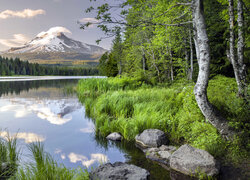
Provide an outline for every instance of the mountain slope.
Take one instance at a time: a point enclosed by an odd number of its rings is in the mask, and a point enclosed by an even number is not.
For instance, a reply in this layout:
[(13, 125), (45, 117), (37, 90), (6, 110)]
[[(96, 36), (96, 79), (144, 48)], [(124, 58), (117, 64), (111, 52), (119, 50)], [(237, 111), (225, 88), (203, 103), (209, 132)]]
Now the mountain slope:
[[(31, 62), (36, 62), (42, 64), (65, 64), (65, 62), (76, 61), (78, 65), (80, 61), (81, 62), (97, 62), (101, 55), (107, 51), (107, 50), (98, 46), (88, 44), (78, 41), (72, 39), (66, 36), (64, 33), (69, 33), (68, 29), (61, 27), (55, 27), (50, 29), (46, 32), (41, 32), (33, 39), (29, 42), (20, 47), (14, 47), (3, 53), (3, 56), (11, 57), (13, 58), (18, 57), (23, 60), (27, 60)], [(74, 64), (74, 62), (71, 62), (71, 65)]]

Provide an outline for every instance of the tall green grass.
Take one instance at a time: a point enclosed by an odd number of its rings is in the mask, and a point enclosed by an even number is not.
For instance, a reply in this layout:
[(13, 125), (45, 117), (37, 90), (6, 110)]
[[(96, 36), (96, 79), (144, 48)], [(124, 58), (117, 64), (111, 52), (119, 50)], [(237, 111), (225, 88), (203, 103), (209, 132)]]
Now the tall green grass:
[(16, 173), (18, 165), (19, 155), (19, 151), (17, 147), (17, 141), (16, 137), (12, 137), (7, 133), (5, 139), (4, 139), (0, 137), (0, 179), (6, 179), (12, 176)]
[(49, 154), (44, 151), (44, 145), (39, 142), (30, 144), (27, 146), (31, 153), (31, 162), (27, 164), (19, 165), (19, 158), (20, 152), (17, 146), (17, 137), (11, 137), (8, 133), (5, 139), (0, 138), (0, 179), (27, 180), (84, 180), (88, 180), (89, 176), (88, 171), (79, 167), (78, 169), (71, 169), (67, 168), (62, 164), (59, 165)]
[[(234, 154), (240, 154), (241, 152), (235, 150), (244, 144), (247, 144), (249, 149), (249, 142), (239, 143), (241, 136), (233, 145), (223, 140), (215, 128), (207, 122), (198, 107), (193, 92), (194, 83), (177, 83), (167, 86), (163, 85), (155, 87), (148, 86), (135, 79), (128, 80), (128, 78), (113, 78), (111, 79), (95, 79), (81, 80), (77, 87), (79, 98), (85, 105), (86, 111), (88, 115), (94, 118), (97, 133), (103, 136), (105, 136), (112, 132), (119, 132), (128, 140), (133, 140), (136, 134), (140, 133), (144, 130), (150, 128), (155, 128), (160, 129), (166, 132), (172, 142), (179, 144), (188, 143), (198, 148), (204, 149), (216, 156), (224, 155), (229, 149), (234, 150)], [(230, 122), (231, 125), (240, 131), (244, 132), (244, 137), (247, 137), (249, 126), (247, 119), (249, 117), (247, 104), (242, 100), (236, 97), (237, 87), (234, 79), (218, 76), (210, 81), (208, 91), (209, 100), (217, 107)]]
[(76, 169), (69, 169), (65, 167), (65, 166), (61, 164), (59, 165), (49, 154), (44, 151), (44, 145), (38, 142), (37, 143), (33, 143), (29, 145), (28, 146), (29, 149), (32, 155), (31, 154), (32, 159), (34, 162), (27, 164), (20, 168), (19, 168), (18, 172), (15, 177), (15, 179), (26, 180), (58, 180), (87, 180), (89, 179), (87, 170), (81, 169), (82, 168)]

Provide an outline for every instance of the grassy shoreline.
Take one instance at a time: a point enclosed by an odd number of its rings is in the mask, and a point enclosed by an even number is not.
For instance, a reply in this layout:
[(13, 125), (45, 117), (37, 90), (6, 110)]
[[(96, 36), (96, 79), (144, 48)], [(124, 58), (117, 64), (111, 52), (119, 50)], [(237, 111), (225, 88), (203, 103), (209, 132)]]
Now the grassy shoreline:
[(80, 80), (77, 88), (78, 96), (81, 102), (85, 104), (87, 114), (94, 119), (96, 127), (96, 131), (100, 136), (105, 136), (112, 132), (118, 132), (122, 134), (126, 140), (133, 140), (136, 134), (140, 133), (144, 130), (150, 128), (155, 128), (163, 130), (168, 136), (171, 142), (178, 145), (188, 143), (197, 148), (206, 150), (216, 157), (225, 159), (235, 162), (239, 162), (243, 159), (249, 157), (249, 141), (248, 137), (249, 133), (249, 124), (247, 120), (248, 115), (248, 109), (247, 104), (236, 96), (237, 90), (237, 86), (234, 79), (221, 76), (217, 76), (210, 80), (208, 91), (208, 97), (212, 104), (230, 121), (230, 125), (239, 132), (239, 136), (237, 136), (233, 142), (226, 141), (222, 138), (214, 127), (205, 120), (196, 103), (193, 93), (194, 84), (180, 81), (173, 84), (163, 84), (155, 86), (147, 85), (138, 79), (128, 78), (88, 79)]
[(89, 174), (87, 169), (81, 168), (76, 169), (66, 168), (63, 164), (59, 164), (53, 159), (51, 155), (45, 152), (43, 144), (39, 142), (33, 143), (27, 145), (29, 150), (31, 154), (31, 162), (20, 166), (19, 154), (20, 156), (20, 150), (17, 144), (17, 139), (14, 137), (10, 137), (8, 134), (5, 139), (0, 138), (0, 179), (21, 180), (37, 180), (52, 179), (75, 180), (89, 180)]

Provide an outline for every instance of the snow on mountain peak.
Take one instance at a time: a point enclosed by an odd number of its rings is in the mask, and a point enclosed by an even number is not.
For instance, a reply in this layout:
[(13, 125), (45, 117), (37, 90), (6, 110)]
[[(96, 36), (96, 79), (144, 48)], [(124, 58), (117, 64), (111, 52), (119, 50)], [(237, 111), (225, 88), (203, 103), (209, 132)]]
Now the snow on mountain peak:
[(45, 36), (56, 36), (61, 33), (70, 33), (71, 35), (71, 31), (64, 27), (56, 26), (58, 27), (53, 27), (48, 30), (47, 32), (43, 31), (36, 36), (42, 38)]
[(77, 41), (67, 37), (64, 33), (68, 33), (71, 34), (70, 30), (66, 29), (68, 28), (57, 26), (59, 27), (53, 27), (51, 28), (47, 31), (40, 32), (36, 37), (29, 42), (23, 45), (22, 47), (12, 48), (7, 52), (12, 53), (45, 53), (54, 52), (59, 53), (57, 52), (69, 53), (100, 54), (101, 54), (107, 51), (106, 50), (100, 47), (93, 45), (91, 45)]

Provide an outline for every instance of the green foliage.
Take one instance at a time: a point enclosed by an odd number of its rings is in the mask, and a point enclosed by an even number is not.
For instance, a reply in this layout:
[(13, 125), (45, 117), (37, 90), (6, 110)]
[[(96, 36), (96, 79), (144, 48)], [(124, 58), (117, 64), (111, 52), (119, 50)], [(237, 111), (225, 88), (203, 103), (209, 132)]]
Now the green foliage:
[(58, 165), (56, 161), (47, 153), (44, 150), (44, 146), (40, 142), (29, 144), (27, 148), (31, 151), (32, 162), (28, 163), (29, 164), (24, 164), (18, 168), (19, 163), (19, 156), (20, 152), (17, 147), (17, 137), (11, 137), (7, 131), (5, 139), (0, 138), (0, 179), (4, 179), (35, 180), (45, 180), (43, 179), (52, 180), (56, 179), (61, 180), (61, 179), (66, 180), (89, 180), (88, 170), (80, 168), (76, 169), (67, 169), (63, 164)]
[(8, 132), (4, 139), (0, 138), (0, 179), (3, 178), (8, 178), (14, 175), (17, 170), (19, 157), (19, 151), (17, 148), (17, 141), (16, 137), (10, 137), (9, 133)]
[[(160, 85), (153, 87), (148, 85), (138, 84), (133, 85), (134, 82), (139, 82), (138, 80), (126, 78), (111, 78), (106, 79), (95, 79), (81, 80), (78, 85), (78, 92), (80, 100), (85, 103), (86, 111), (95, 119), (96, 131), (99, 135), (106, 136), (112, 132), (119, 132), (128, 140), (133, 140), (136, 134), (140, 133), (144, 130), (150, 128), (155, 128), (160, 129), (166, 132), (172, 142), (179, 143), (188, 143), (198, 148), (204, 149), (216, 156), (223, 156), (234, 152), (233, 158), (237, 159), (238, 156), (245, 156), (247, 147), (243, 145), (248, 143), (237, 140), (237, 143), (231, 143), (224, 141), (215, 128), (205, 120), (196, 103), (193, 91), (194, 84), (180, 81), (170, 85)], [(249, 124), (247, 121), (247, 115), (248, 109), (244, 101), (236, 97), (237, 87), (234, 79), (218, 76), (210, 81), (208, 92), (209, 99), (238, 130), (242, 132), (241, 141), (245, 136), (245, 141), (249, 135)], [(241, 147), (242, 152), (235, 151)]]
[(52, 180), (56, 179), (61, 180), (61, 179), (68, 180), (87, 180), (89, 179), (87, 170), (84, 170), (80, 168), (78, 169), (69, 169), (62, 165), (58, 165), (56, 161), (47, 153), (44, 150), (44, 145), (38, 142), (37, 143), (33, 143), (27, 146), (32, 154), (32, 158), (34, 161), (34, 163), (31, 163), (20, 168), (17, 174), (16, 173), (16, 178), (22, 180), (45, 180), (43, 179)]

